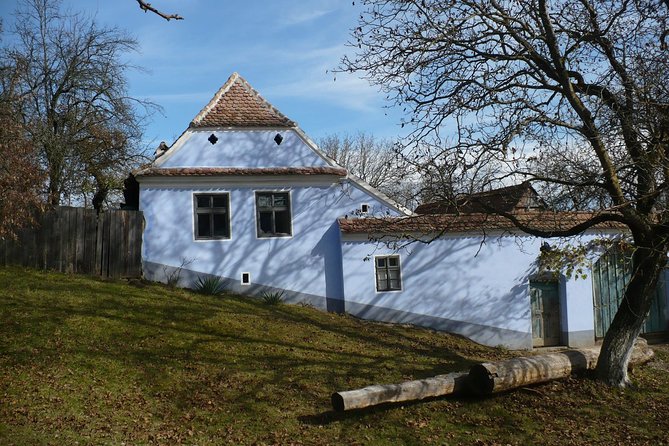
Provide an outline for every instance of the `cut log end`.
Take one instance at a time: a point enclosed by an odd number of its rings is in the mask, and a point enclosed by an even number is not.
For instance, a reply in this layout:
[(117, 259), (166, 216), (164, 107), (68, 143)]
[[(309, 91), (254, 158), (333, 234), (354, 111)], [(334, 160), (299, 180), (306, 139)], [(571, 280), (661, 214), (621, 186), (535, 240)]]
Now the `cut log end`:
[(345, 410), (345, 405), (344, 400), (342, 396), (339, 392), (336, 392), (332, 394), (331, 399), (331, 403), (334, 410), (334, 411), (339, 412), (344, 412)]
[(469, 372), (467, 381), (470, 391), (477, 395), (487, 395), (493, 393), (494, 383), (494, 379), (489, 369), (490, 364), (485, 363), (483, 364), (478, 364), (471, 367)]

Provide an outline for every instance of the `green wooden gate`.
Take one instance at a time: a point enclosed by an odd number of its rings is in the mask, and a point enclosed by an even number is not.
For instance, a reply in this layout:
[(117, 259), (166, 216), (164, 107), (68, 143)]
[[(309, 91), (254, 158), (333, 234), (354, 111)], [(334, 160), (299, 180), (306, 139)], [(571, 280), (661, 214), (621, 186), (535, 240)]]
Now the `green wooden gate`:
[[(604, 254), (594, 265), (592, 272), (595, 319), (595, 334), (597, 338), (602, 338), (608, 329), (622, 300), (625, 288), (631, 277), (631, 255), (614, 249)], [(663, 273), (658, 283), (652, 305), (647, 319), (642, 329), (642, 333), (650, 333), (667, 331), (667, 319), (665, 315), (666, 299), (666, 286)]]
[(558, 283), (553, 281), (530, 281), (530, 299), (532, 315), (532, 331), (533, 347), (560, 345), (560, 309), (559, 302)]

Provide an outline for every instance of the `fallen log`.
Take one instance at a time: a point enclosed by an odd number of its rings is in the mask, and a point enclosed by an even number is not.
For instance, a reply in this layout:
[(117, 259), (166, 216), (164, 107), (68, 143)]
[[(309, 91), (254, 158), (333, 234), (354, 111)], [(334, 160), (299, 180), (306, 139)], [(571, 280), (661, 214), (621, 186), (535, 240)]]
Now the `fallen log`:
[[(567, 377), (573, 373), (594, 369), (599, 355), (599, 346), (593, 348), (570, 350), (527, 357), (520, 357), (501, 362), (479, 364), (472, 367), (469, 372), (457, 372), (399, 384), (375, 385), (360, 389), (332, 393), (331, 400), (333, 409), (339, 412), (356, 409), (360, 409), (386, 403), (421, 400), (426, 398), (471, 392), (481, 395), (486, 395), (529, 385)], [(647, 362), (655, 356), (653, 350), (648, 347), (645, 339), (639, 338), (636, 342), (629, 363), (630, 367)]]
[[(504, 361), (474, 365), (470, 370), (467, 381), (470, 390), (475, 394), (484, 395), (501, 392), (515, 388), (567, 377), (574, 373), (595, 369), (600, 351), (599, 347), (592, 348), (571, 350), (527, 357), (519, 357)], [(638, 339), (636, 343), (628, 365), (632, 366), (646, 362), (652, 358), (654, 353), (648, 346), (644, 339)]]
[(456, 372), (420, 380), (410, 381), (398, 384), (380, 385), (369, 386), (361, 389), (333, 393), (331, 399), (334, 410), (338, 412), (369, 407), (385, 403), (420, 400), (426, 398), (446, 395), (461, 392), (466, 386), (467, 372)]
[(471, 367), (468, 377), (468, 384), (471, 391), (479, 395), (485, 395), (500, 392), (519, 387), (567, 377), (576, 372), (594, 368), (599, 354), (598, 348), (565, 351), (528, 357), (520, 357), (498, 362), (477, 364)]

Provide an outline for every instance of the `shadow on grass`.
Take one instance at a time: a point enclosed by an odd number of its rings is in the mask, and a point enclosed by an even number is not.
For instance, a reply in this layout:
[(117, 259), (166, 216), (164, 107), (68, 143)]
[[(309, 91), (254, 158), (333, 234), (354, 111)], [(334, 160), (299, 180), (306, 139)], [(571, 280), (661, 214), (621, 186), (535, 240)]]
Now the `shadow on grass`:
[[(425, 330), (365, 322), (348, 317), (296, 306), (268, 306), (256, 299), (228, 296), (215, 298), (148, 284), (141, 287), (80, 277), (27, 272), (25, 277), (0, 274), (0, 283), (7, 291), (0, 301), (0, 316), (4, 337), (0, 342), (0, 362), (8, 366), (27, 366), (48, 369), (58, 364), (84, 375), (102, 375), (107, 381), (132, 383), (177, 411), (199, 409), (212, 413), (220, 412), (224, 406), (259, 419), (275, 409), (292, 410), (301, 423), (333, 422), (349, 416), (327, 411), (331, 392), (369, 385), (423, 378), (441, 373), (464, 370), (476, 362), (458, 351), (459, 346), (469, 353), (481, 354), (490, 351), (463, 340)], [(298, 415), (310, 412), (319, 414), (311, 416)]]

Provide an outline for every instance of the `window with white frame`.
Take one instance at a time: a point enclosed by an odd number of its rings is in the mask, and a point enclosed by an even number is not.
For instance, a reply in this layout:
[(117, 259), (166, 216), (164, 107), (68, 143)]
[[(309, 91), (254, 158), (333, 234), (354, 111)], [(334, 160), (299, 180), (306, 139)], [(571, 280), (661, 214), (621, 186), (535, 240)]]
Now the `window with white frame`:
[(256, 192), (256, 203), (257, 233), (258, 237), (280, 237), (292, 235), (292, 223), (290, 197), (289, 192)]
[(386, 291), (401, 290), (401, 281), (400, 260), (399, 255), (394, 255), (390, 256), (379, 256), (375, 257), (376, 287), (377, 291)]
[(218, 193), (216, 194), (194, 194), (194, 223), (195, 239), (202, 240), (230, 239), (229, 198), (229, 194), (225, 193)]

